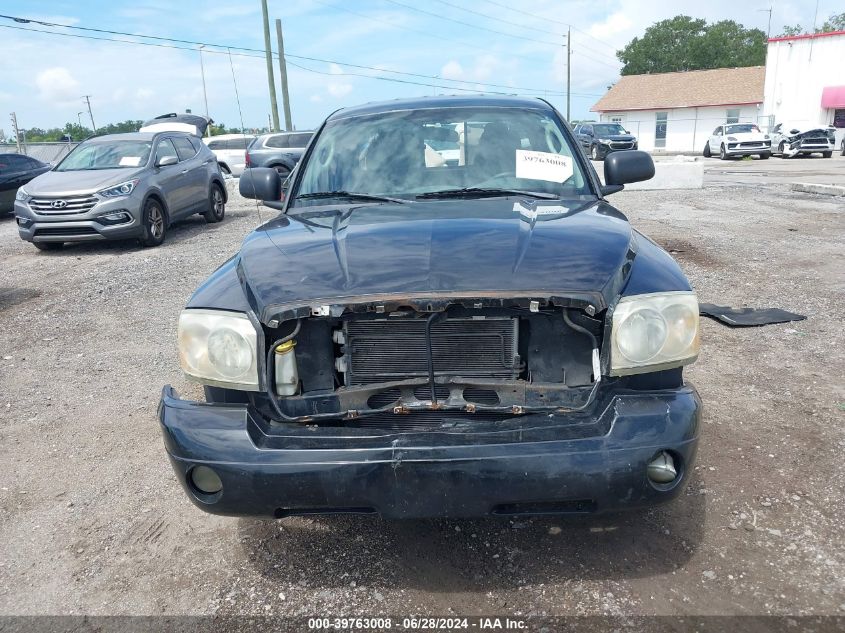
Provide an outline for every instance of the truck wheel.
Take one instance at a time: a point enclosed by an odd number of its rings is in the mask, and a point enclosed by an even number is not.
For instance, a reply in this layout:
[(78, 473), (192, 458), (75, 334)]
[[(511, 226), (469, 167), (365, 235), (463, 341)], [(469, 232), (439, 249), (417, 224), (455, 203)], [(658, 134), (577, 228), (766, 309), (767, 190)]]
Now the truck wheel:
[(709, 140), (705, 145), (703, 152), (703, 156), (708, 158), (712, 156), (711, 149), (710, 151)]
[(771, 152), (764, 152), (759, 155), (760, 160), (761, 159), (769, 159), (771, 155)]
[(142, 246), (147, 247), (153, 247), (161, 245), (164, 241), (166, 235), (167, 225), (165, 213), (160, 203), (154, 199), (149, 199), (145, 204), (142, 216), (142, 225), (143, 235), (139, 240)]
[(831, 158), (832, 156), (833, 151), (825, 151), (827, 152), (822, 152), (822, 156), (825, 158)]
[(727, 152), (724, 144), (721, 144), (720, 148), (719, 157), (722, 160), (727, 160), (728, 158)]
[(593, 161), (599, 161), (600, 159), (600, 155), (599, 150), (597, 145), (593, 145), (590, 150), (590, 156)]
[(33, 245), (38, 249), (44, 251), (55, 251), (63, 249), (64, 243), (62, 242), (33, 242)]
[(221, 188), (218, 184), (214, 183), (211, 187), (209, 195), (209, 209), (202, 215), (207, 223), (216, 223), (223, 220), (225, 213), (225, 197)]
[(290, 170), (286, 166), (282, 165), (274, 165), (273, 167), (277, 172), (282, 179), (283, 180), (287, 178), (290, 174)]

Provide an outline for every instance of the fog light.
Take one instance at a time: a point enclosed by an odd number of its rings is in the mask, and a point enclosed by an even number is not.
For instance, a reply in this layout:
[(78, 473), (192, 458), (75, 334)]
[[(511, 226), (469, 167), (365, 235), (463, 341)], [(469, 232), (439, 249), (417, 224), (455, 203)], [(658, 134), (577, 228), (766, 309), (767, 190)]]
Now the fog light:
[(19, 226), (25, 228), (31, 225), (32, 221), (26, 218), (22, 217), (16, 217), (16, 221), (18, 225)]
[(662, 451), (647, 465), (647, 476), (653, 482), (659, 484), (666, 484), (670, 483), (676, 479), (677, 473), (673, 458), (668, 452)]
[(122, 211), (118, 211), (102, 215), (103, 216), (98, 217), (98, 221), (104, 224), (117, 224), (129, 221), (131, 219), (130, 215), (126, 212)]
[(210, 468), (206, 466), (197, 466), (190, 471), (190, 479), (195, 488), (201, 492), (207, 494), (214, 494), (221, 491), (223, 486), (219, 476)]

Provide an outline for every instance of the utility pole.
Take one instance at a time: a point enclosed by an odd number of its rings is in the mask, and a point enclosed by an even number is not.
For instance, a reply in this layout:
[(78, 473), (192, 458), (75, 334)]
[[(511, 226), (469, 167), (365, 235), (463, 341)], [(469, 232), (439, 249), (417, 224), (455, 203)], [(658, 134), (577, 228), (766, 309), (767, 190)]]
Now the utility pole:
[[(209, 117), (209, 112), (205, 78), (204, 69), (203, 57), (202, 50), (206, 45), (199, 45), (199, 52), (201, 69), (201, 73), (203, 89), (205, 108), (205, 115), (208, 120)], [(206, 128), (206, 136), (210, 137), (210, 124)]]
[(272, 57), (267, 0), (261, 0), (262, 4), (262, 10), (264, 34), (265, 46), (265, 52), (269, 90), (270, 94), (271, 110), (273, 125), (271, 131), (278, 131), (280, 127), (273, 68)]
[(82, 110), (77, 113), (78, 120), (78, 124), (80, 128), (82, 127), (81, 118), (81, 114), (83, 114)]
[(281, 85), (285, 123), (285, 131), (292, 131), (291, 111), (290, 107), (288, 87), (288, 83), (282, 31), (282, 27), (280, 19), (276, 19), (275, 22), (278, 45), (278, 52), (281, 81)]
[(94, 122), (93, 116), (90, 103), (90, 95), (82, 95), (86, 102), (89, 115), (92, 125), (93, 131), (96, 135), (97, 131), (96, 126)]
[(570, 97), (571, 67), (571, 28), (568, 26), (567, 37), (567, 75), (566, 98), (566, 113), (567, 123), (570, 119)]
[(20, 132), (18, 126), (15, 112), (11, 112), (11, 120), (15, 137), (17, 148), (18, 154), (22, 153), (21, 151)]

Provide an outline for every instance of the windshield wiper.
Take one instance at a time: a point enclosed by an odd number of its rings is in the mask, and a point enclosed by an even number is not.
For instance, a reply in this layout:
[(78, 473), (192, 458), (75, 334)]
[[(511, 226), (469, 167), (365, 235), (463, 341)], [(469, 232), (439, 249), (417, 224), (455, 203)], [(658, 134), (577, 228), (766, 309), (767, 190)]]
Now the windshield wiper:
[(296, 196), (296, 199), (318, 199), (343, 198), (353, 200), (381, 202), (387, 202), (404, 204), (409, 201), (398, 198), (345, 191), (340, 190), (334, 191), (327, 191), (307, 193)]
[(495, 188), (483, 188), (469, 187), (471, 188), (450, 189), (428, 192), (416, 195), (416, 198), (421, 199), (475, 198), (482, 197), (512, 196), (524, 196), (542, 199), (560, 199), (560, 195), (541, 192), (533, 192), (529, 191)]

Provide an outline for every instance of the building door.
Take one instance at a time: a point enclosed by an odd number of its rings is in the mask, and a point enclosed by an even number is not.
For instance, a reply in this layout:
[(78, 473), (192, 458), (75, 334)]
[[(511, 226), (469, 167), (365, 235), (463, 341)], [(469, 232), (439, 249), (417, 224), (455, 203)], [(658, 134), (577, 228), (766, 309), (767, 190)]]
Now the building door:
[(655, 149), (664, 149), (666, 146), (666, 138), (667, 126), (668, 112), (656, 112), (655, 135)]

